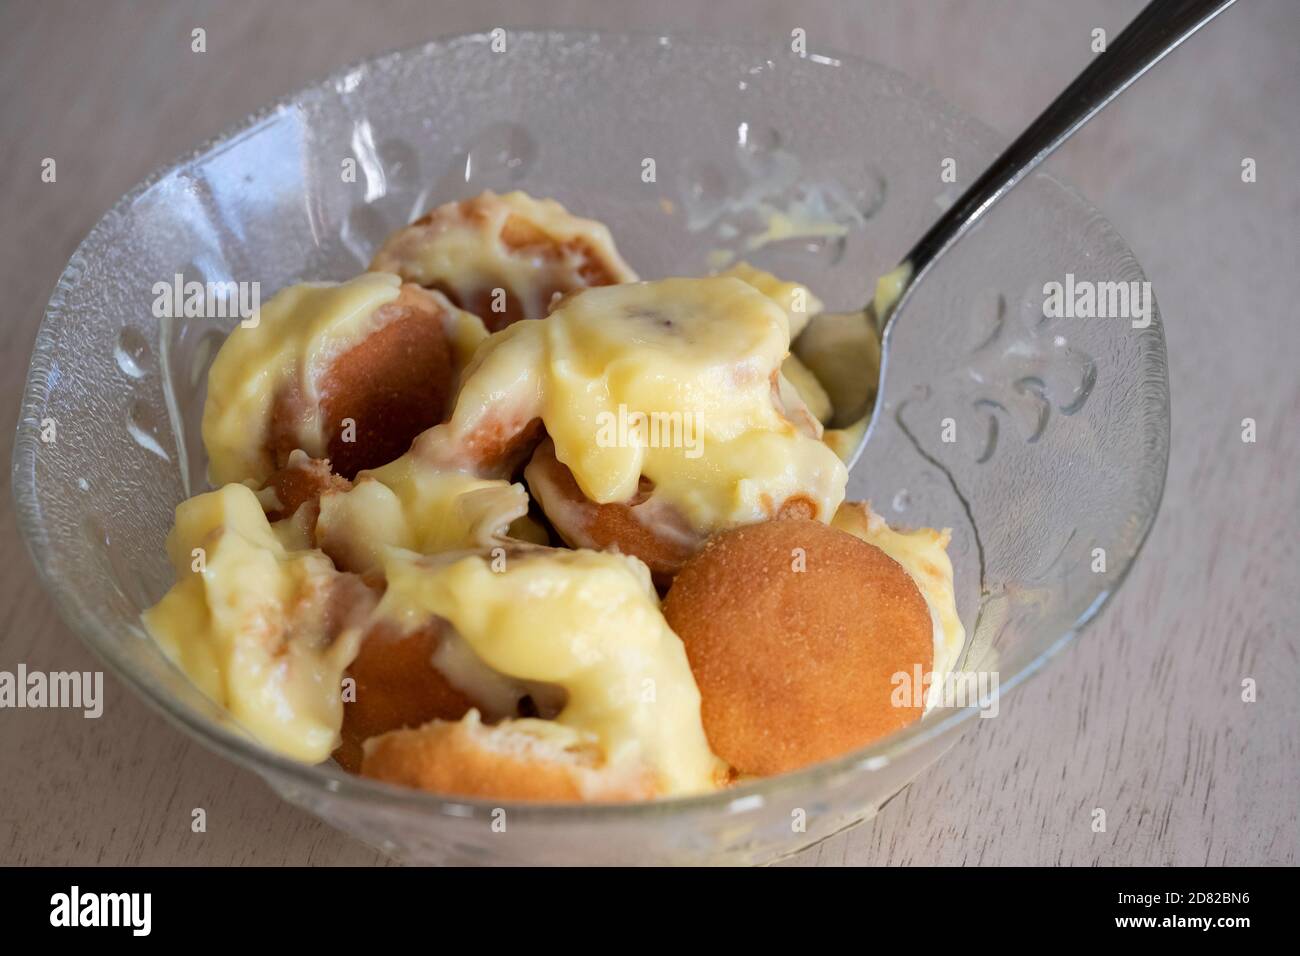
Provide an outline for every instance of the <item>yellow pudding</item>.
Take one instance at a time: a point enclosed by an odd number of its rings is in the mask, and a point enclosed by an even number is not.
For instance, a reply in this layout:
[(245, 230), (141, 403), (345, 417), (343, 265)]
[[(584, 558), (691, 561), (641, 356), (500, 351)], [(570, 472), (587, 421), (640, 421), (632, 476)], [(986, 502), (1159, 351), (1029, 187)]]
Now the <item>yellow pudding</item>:
[(673, 279), (588, 290), (565, 299), (545, 321), (522, 321), (489, 339), (475, 356), (450, 421), (418, 438), (411, 453), (438, 468), (471, 468), (480, 462), (475, 436), (485, 431), (509, 433), (538, 418), (554, 443), (557, 458), (570, 469), (585, 497), (598, 504), (632, 500), (643, 477), (654, 484), (653, 496), (675, 507), (695, 529), (706, 531), (773, 517), (790, 498), (803, 500), (814, 516), (828, 521), (842, 499), (848, 472), (832, 451), (785, 415), (774, 400), (789, 342), (789, 318), (773, 300), (733, 277)]
[(267, 520), (254, 493), (242, 485), (229, 485), (180, 504), (167, 546), (178, 580), (160, 602), (143, 614), (146, 627), (165, 652), (206, 695), (229, 710), (234, 718), (267, 747), (307, 763), (325, 760), (337, 745), (343, 710), (341, 688), (343, 673), (357, 652), (374, 596), (355, 576), (336, 571), (328, 558), (318, 551), (287, 550)]
[(237, 327), (224, 342), (210, 370), (201, 431), (209, 459), (209, 478), (215, 485), (246, 481), (262, 484), (285, 463), (290, 452), (300, 449), (313, 459), (375, 454), (383, 461), (386, 442), (400, 455), (416, 433), (439, 421), (461, 370), (486, 334), (479, 319), (455, 308), (439, 294), (401, 283), (397, 275), (368, 272), (345, 283), (303, 283), (280, 291), (261, 308), (256, 325)]
[(618, 254), (608, 229), (597, 221), (576, 217), (554, 200), (539, 200), (518, 191), (499, 196), (489, 191), (473, 199), (441, 206), (388, 238), (371, 262), (371, 270), (395, 273), (407, 281), (445, 293), (456, 304), (478, 315), (494, 331), (518, 320), (543, 318), (555, 296), (586, 287), (635, 281), (637, 277)]
[(485, 665), (510, 678), (558, 685), (568, 695), (555, 723), (599, 744), (605, 768), (630, 773), (650, 769), (663, 796), (712, 790), (725, 767), (710, 753), (700, 721), (700, 698), (681, 643), (665, 623), (646, 568), (636, 559), (607, 553), (548, 550), (497, 559), (473, 555), (454, 560), (424, 558), (405, 552), (391, 552), (385, 568), (388, 588), (375, 613), (402, 628), (420, 628), (431, 615), (445, 619)]
[(427, 554), (472, 548), (489, 548), (509, 536), (511, 526), (526, 519), (529, 499), (523, 485), (499, 479), (485, 479), (461, 472), (423, 468), (410, 453), (385, 466), (362, 473), (349, 491), (322, 494), (315, 531), (318, 544), (344, 569), (360, 572), (382, 568), (387, 547), (395, 547)]
[[(722, 276), (738, 278), (766, 295), (783, 308), (789, 321), (789, 338), (794, 341), (802, 334), (812, 318), (822, 312), (823, 303), (802, 283), (783, 280), (743, 261), (718, 274)], [(795, 354), (788, 354), (782, 365), (782, 374), (820, 424), (825, 424), (830, 420), (833, 410), (830, 398), (819, 380)]]
[(810, 318), (823, 310), (823, 304), (805, 284), (783, 280), (746, 262), (741, 262), (718, 274), (722, 276), (740, 279), (775, 301), (786, 314), (789, 321), (789, 335), (792, 340), (798, 337), (807, 325)]

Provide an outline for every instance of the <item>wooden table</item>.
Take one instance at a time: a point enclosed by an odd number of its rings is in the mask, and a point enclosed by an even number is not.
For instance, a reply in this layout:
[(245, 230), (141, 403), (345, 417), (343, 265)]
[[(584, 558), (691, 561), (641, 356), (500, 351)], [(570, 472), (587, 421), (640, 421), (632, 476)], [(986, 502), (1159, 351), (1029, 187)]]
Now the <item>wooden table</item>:
[[(1300, 511), (1300, 326), (1294, 305), (1300, 293), (1300, 6), (1293, 0), (1254, 0), (1239, 4), (1146, 79), (1052, 161), (1127, 237), (1154, 284), (1167, 325), (1174, 411), (1172, 458), (1163, 510), (1136, 570), (1100, 621), (1038, 677), (1004, 701), (1000, 719), (982, 721), (871, 824), (839, 835), (799, 856), (795, 864), (1016, 863), (1048, 864), (1297, 863), (1300, 765), (1298, 518)], [(912, 75), (1008, 135), (1016, 131), (1088, 61), (1094, 27), (1114, 35), (1142, 5), (1139, 0), (934, 2), (719, 0), (517, 2), (233, 3), (21, 0), (0, 7), (0, 221), (5, 243), (0, 273), (0, 456), (6, 463), (29, 352), (46, 299), (75, 245), (116, 198), (154, 167), (268, 102), (358, 57), (450, 32), (535, 24), (707, 31), (762, 38), (804, 27), (812, 45), (856, 51)], [(0, 710), (0, 863), (383, 863), (381, 856), (278, 800), (260, 781), (191, 743), (109, 677), (105, 716), (93, 722), (67, 711)], [(0, 669), (91, 670), (99, 665), (56, 615), (17, 538), (8, 492), (0, 498)], [(206, 28), (208, 53), (191, 53), (190, 30)], [(190, 832), (193, 807), (207, 808), (208, 832)], [(1244, 417), (1258, 420), (1258, 442), (1239, 440)], [(40, 181), (44, 157), (57, 158), (57, 183)], [(1107, 832), (1091, 832), (1094, 807), (1107, 809)], [(1258, 702), (1240, 700), (1245, 677), (1258, 682)], [(1257, 182), (1241, 182), (1244, 157), (1256, 159)]]

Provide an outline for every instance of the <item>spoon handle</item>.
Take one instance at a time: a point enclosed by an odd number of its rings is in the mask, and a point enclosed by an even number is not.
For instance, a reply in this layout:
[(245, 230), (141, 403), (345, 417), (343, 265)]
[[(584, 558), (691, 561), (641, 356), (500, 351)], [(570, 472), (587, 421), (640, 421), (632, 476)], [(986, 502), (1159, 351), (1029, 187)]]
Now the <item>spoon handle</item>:
[(903, 260), (911, 265), (910, 280), (914, 281), (994, 204), (1086, 122), (1183, 41), (1235, 0), (1153, 0), (971, 185), (952, 207), (934, 223)]

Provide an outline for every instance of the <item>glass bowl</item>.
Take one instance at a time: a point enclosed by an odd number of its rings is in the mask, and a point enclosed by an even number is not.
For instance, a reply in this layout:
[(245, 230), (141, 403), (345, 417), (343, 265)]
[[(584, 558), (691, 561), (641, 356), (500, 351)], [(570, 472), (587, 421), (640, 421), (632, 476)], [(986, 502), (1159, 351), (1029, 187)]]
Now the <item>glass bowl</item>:
[[(61, 275), (36, 341), (16, 442), (13, 481), (19, 519), (39, 571), (73, 629), (140, 695), (197, 740), (259, 774), (283, 797), (388, 853), (417, 862), (612, 863), (771, 862), (866, 818), (944, 751), (981, 711), (979, 703), (935, 708), (920, 722), (864, 750), (803, 771), (700, 797), (627, 805), (524, 805), (439, 797), (352, 777), (333, 765), (303, 766), (260, 748), (188, 682), (143, 632), (138, 617), (173, 580), (162, 546), (178, 501), (206, 487), (198, 424), (208, 362), (233, 320), (159, 321), (152, 312), (155, 282), (257, 281), (266, 292), (306, 279), (343, 279), (363, 269), (382, 236), (434, 205), (484, 190), (522, 188), (609, 223), (624, 255), (644, 277), (702, 274), (735, 256), (811, 285), (833, 311), (860, 307), (881, 275), (998, 150), (991, 132), (894, 72), (846, 56), (808, 55), (696, 38), (531, 31), (454, 37), (364, 62), (267, 109), (131, 190), (92, 230)], [(1158, 314), (1141, 330), (1125, 319), (1044, 319), (1043, 284), (1060, 280), (1143, 281), (1127, 244), (1081, 197), (1048, 174), (1033, 175), (942, 261), (916, 291), (892, 341), (891, 368), (876, 434), (850, 476), (850, 498), (869, 498), (891, 523), (951, 527), (959, 609), (969, 634), (962, 668), (997, 675), (1002, 694), (1038, 669), (1099, 611), (1124, 578), (1157, 512), (1166, 469), (1169, 419), (1164, 341)]]

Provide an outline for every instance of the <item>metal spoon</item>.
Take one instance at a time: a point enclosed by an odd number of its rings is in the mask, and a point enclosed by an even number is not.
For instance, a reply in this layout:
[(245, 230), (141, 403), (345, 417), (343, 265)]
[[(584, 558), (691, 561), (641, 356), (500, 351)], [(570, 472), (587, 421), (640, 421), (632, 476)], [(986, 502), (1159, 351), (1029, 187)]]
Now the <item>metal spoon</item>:
[[(897, 269), (878, 284), (877, 294), (865, 311), (873, 329), (880, 330), (881, 350), (876, 396), (882, 393), (892, 332), (914, 288), (938, 258), (957, 241), (996, 203), (1068, 138), (1151, 67), (1236, 0), (1153, 0), (1091, 64), (1057, 97), (930, 228), (913, 247)], [(880, 407), (877, 399), (867, 427), (849, 458), (850, 466), (858, 460), (875, 427)]]

